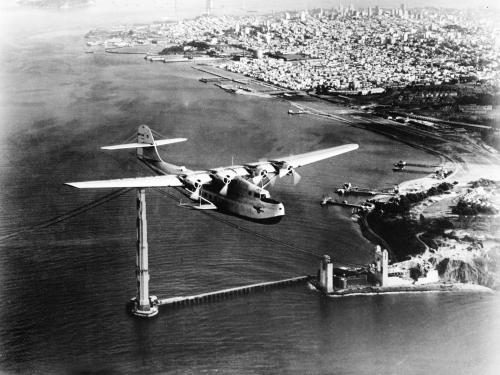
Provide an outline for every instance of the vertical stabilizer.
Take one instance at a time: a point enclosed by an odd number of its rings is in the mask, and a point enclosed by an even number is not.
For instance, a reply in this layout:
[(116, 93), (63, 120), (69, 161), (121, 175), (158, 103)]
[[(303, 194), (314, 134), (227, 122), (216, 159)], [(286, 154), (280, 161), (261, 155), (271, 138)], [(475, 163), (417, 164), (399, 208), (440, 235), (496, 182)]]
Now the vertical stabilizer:
[(146, 125), (140, 125), (138, 129), (138, 143), (152, 145), (152, 147), (137, 147), (137, 154), (138, 158), (143, 159), (154, 161), (163, 161), (159, 155), (157, 148), (155, 144), (154, 138), (150, 128)]

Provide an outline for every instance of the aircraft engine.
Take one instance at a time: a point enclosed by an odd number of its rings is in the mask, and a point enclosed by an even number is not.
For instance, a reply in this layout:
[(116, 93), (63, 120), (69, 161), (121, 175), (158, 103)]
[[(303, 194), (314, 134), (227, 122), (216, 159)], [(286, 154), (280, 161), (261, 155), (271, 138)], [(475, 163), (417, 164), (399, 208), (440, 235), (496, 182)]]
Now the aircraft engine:
[(183, 177), (183, 181), (188, 185), (194, 188), (198, 188), (201, 185), (208, 184), (211, 180), (211, 179), (209, 175), (205, 173), (201, 173), (197, 174), (193, 174), (187, 175)]
[(224, 184), (222, 188), (219, 192), (222, 195), (227, 195), (227, 193), (228, 187), (233, 178), (237, 176), (236, 172), (230, 169), (223, 169), (221, 170), (214, 170), (212, 176), (220, 181)]
[(200, 197), (200, 191), (203, 185), (211, 181), (211, 178), (206, 174), (191, 174), (193, 175), (188, 175), (183, 178), (184, 182), (190, 187), (194, 189), (194, 190), (190, 196), (190, 198), (194, 200), (198, 200)]
[(267, 178), (269, 179), (269, 182), (274, 181), (269, 175), (270, 173), (275, 172), (275, 168), (270, 164), (268, 164), (264, 165), (258, 166), (252, 169), (252, 182), (257, 185)]
[(292, 166), (285, 162), (279, 162), (281, 163), (276, 163), (276, 167), (278, 168), (278, 173), (280, 178), (285, 177), (283, 176), (291, 175), (292, 177), (293, 184), (295, 185), (300, 181), (301, 177), (295, 170)]

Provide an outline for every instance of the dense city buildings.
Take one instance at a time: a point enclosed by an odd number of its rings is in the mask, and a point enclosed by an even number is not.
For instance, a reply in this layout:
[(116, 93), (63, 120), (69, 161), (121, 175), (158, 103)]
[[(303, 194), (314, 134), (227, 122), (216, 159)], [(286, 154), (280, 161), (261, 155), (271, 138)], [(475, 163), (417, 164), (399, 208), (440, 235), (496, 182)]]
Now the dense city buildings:
[(500, 48), (497, 39), (499, 30), (494, 21), (467, 11), (436, 9), (407, 9), (402, 6), (394, 9), (371, 8), (363, 9), (345, 8), (292, 12), (263, 16), (229, 17), (204, 17), (176, 23), (157, 23), (150, 25), (115, 30), (115, 37), (108, 39), (106, 43), (118, 46), (151, 43), (184, 45), (193, 41), (206, 43), (214, 54), (225, 56), (228, 47), (237, 47), (247, 52), (235, 61), (228, 61), (224, 66), (228, 70), (294, 90), (309, 90), (321, 87), (322, 91), (356, 90), (366, 93), (382, 91), (388, 87), (398, 87), (408, 85), (434, 85), (470, 82), (496, 85), (499, 79), (498, 60)]

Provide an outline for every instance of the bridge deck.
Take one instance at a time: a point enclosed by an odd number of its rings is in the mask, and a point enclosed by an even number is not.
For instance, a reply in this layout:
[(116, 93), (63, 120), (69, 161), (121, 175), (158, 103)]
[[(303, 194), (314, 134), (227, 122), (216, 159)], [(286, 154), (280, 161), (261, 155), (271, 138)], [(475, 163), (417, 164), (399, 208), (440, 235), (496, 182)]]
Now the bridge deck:
[(172, 306), (181, 305), (200, 304), (198, 303), (208, 302), (232, 296), (243, 294), (248, 294), (258, 290), (262, 290), (304, 282), (310, 279), (310, 276), (301, 276), (297, 277), (275, 281), (253, 284), (239, 287), (225, 289), (196, 295), (175, 297), (160, 299), (158, 301), (158, 305), (168, 305)]

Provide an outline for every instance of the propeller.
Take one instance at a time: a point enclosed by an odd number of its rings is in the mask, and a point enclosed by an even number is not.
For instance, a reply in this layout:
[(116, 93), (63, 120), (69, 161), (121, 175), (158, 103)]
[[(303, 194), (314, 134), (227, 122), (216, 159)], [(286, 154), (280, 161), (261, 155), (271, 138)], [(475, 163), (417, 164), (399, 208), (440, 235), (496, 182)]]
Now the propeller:
[(228, 174), (227, 176), (223, 178), (224, 185), (220, 191), (219, 192), (221, 195), (226, 196), (227, 194), (229, 184), (231, 181), (230, 177)]
[(259, 174), (258, 174), (252, 178), (252, 182), (257, 185), (260, 184), (265, 177), (268, 177), (268, 173), (267, 170), (264, 169), (260, 171)]
[(195, 189), (191, 195), (190, 196), (191, 199), (196, 200), (200, 199), (200, 192), (202, 185), (200, 180), (196, 180), (194, 184)]
[(292, 166), (285, 163), (283, 163), (278, 172), (280, 178), (284, 177), (285, 176), (290, 175), (292, 176), (292, 180), (294, 185), (298, 184), (301, 178), (301, 177), (295, 170)]

